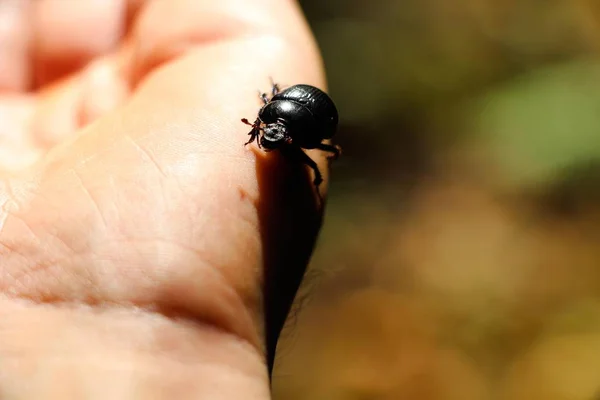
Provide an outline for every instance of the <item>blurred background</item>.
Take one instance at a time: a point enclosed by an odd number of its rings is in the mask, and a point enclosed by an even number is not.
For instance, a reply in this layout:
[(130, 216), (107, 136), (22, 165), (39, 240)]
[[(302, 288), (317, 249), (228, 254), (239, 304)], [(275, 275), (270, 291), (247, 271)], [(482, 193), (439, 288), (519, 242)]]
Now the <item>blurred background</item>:
[(302, 4), (324, 55), (331, 93), (342, 115), (338, 141), (345, 155), (333, 165), (334, 176), (324, 229), (304, 285), (281, 342), (274, 377), (275, 398), (290, 400), (492, 399), (511, 400), (600, 400), (600, 0), (303, 0)]

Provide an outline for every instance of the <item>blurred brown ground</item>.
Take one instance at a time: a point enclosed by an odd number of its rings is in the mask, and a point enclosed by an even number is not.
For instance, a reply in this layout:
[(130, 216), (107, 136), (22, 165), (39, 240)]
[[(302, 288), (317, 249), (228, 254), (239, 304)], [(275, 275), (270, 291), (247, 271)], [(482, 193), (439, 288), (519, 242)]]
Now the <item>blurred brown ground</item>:
[(588, 0), (306, 0), (302, 3), (324, 54), (332, 95), (340, 108), (341, 122), (338, 141), (346, 151), (334, 167), (334, 178), (323, 235), (280, 348), (274, 382), (275, 398), (292, 400), (491, 399), (514, 400), (598, 400), (600, 393), (600, 1)]

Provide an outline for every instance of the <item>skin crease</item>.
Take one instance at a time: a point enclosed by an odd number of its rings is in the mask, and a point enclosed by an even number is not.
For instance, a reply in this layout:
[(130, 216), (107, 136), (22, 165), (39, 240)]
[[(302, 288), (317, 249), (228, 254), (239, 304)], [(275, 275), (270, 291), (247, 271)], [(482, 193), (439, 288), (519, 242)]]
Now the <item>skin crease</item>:
[[(285, 86), (303, 82), (325, 89), (322, 65), (316, 45), (297, 4), (291, 0), (6, 0), (0, 4), (0, 227), (0, 398), (5, 399), (269, 399), (269, 374), (277, 338), (312, 251), (323, 215), (311, 186), (312, 172), (280, 155), (243, 147), (248, 129), (239, 118), (255, 118), (260, 105), (256, 89), (269, 91), (269, 75)], [(326, 178), (320, 190), (326, 194), (327, 166), (324, 153), (310, 151)]]

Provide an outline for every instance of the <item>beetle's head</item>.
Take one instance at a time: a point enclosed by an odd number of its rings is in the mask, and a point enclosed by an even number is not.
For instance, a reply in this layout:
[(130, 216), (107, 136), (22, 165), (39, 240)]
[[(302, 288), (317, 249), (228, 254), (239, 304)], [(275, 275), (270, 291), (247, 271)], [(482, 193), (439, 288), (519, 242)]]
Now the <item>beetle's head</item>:
[(263, 134), (261, 138), (261, 146), (265, 148), (265, 150), (273, 150), (278, 148), (282, 145), (287, 142), (289, 137), (287, 133), (287, 128), (284, 123), (280, 122), (266, 124), (263, 129)]

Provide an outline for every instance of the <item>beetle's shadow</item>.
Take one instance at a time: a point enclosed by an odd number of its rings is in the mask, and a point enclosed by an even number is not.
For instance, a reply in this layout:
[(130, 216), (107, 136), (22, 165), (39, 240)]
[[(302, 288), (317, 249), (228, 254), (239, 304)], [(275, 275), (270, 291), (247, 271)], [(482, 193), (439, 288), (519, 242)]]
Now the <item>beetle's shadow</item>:
[(254, 148), (256, 155), (256, 169), (259, 191), (259, 197), (256, 204), (259, 218), (259, 228), (263, 246), (264, 268), (263, 290), (265, 309), (265, 327), (267, 358), (269, 373), (272, 373), (278, 339), (306, 270), (322, 221), (322, 205), (315, 194), (315, 190), (309, 168), (290, 159), (279, 151), (266, 153)]

